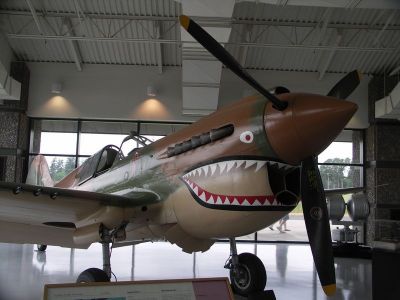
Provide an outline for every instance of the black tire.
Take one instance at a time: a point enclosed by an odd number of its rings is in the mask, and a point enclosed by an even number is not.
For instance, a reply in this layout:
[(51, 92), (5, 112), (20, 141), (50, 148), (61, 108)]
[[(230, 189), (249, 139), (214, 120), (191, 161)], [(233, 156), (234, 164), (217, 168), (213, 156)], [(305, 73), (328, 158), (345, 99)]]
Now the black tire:
[(256, 255), (249, 253), (243, 253), (238, 256), (239, 260), (239, 264), (238, 269), (236, 272), (232, 268), (230, 271), (230, 276), (231, 284), (233, 292), (237, 294), (246, 296), (255, 292), (259, 292), (264, 290), (266, 284), (267, 278), (266, 271), (264, 266), (262, 262)]
[(37, 251), (43, 252), (46, 251), (47, 247), (47, 245), (37, 244), (36, 247), (37, 247)]
[(108, 282), (111, 280), (110, 279), (107, 274), (103, 270), (96, 268), (89, 268), (82, 272), (78, 277), (76, 282), (78, 283), (95, 282)]

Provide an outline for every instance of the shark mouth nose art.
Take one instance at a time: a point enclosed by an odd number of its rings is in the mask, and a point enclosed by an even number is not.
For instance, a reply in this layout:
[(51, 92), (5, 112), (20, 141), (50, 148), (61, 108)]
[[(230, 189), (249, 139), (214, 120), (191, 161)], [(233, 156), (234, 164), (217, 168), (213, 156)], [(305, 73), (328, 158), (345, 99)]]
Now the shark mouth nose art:
[(207, 207), (223, 209), (240, 210), (287, 210), (293, 206), (279, 201), (280, 198), (275, 196), (269, 184), (269, 180), (268, 175), (271, 168), (288, 172), (295, 167), (281, 163), (255, 159), (236, 159), (232, 160), (226, 160), (200, 166), (185, 173), (181, 178), (187, 187), (194, 199), (200, 204)]

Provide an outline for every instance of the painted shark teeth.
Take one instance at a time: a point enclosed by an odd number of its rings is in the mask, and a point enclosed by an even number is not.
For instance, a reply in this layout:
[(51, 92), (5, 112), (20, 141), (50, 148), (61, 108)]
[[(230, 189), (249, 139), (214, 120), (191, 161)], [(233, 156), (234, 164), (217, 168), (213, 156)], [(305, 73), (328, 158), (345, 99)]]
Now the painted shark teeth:
[(209, 204), (220, 205), (243, 206), (251, 207), (260, 206), (283, 206), (279, 204), (273, 195), (246, 196), (242, 196), (222, 195), (211, 193), (207, 191), (200, 186), (193, 182), (188, 178), (183, 178), (189, 188), (197, 197), (199, 199), (205, 203)]
[(237, 169), (252, 169), (257, 172), (267, 165), (277, 170), (283, 171), (285, 172), (291, 170), (296, 167), (279, 162), (256, 160), (230, 160), (228, 161), (224, 161), (202, 166), (191, 171), (185, 174), (182, 178), (200, 177), (215, 176), (227, 174), (231, 171)]
[(262, 168), (266, 163), (265, 161), (257, 161), (257, 165), (255, 171), (256, 172)]
[(287, 172), (297, 167), (278, 162), (258, 160), (248, 160), (240, 159), (238, 160), (230, 160), (218, 162), (202, 166), (190, 171), (182, 176), (183, 181), (185, 182), (192, 193), (196, 195), (199, 200), (208, 204), (219, 205), (244, 206), (246, 207), (269, 206), (284, 206), (283, 204), (279, 203), (273, 195), (245, 196), (238, 196), (214, 194), (207, 191), (195, 183), (194, 177), (203, 177), (225, 175), (238, 169), (242, 169), (251, 170), (256, 173), (257, 172), (264, 168), (272, 168), (281, 172)]
[(191, 171), (185, 174), (182, 178), (188, 178), (196, 176), (197, 177), (201, 176), (202, 177), (227, 174), (232, 170), (242, 168), (247, 169), (255, 166), (255, 172), (257, 172), (267, 164), (267, 161), (251, 160), (230, 160), (228, 161), (224, 161), (202, 166)]

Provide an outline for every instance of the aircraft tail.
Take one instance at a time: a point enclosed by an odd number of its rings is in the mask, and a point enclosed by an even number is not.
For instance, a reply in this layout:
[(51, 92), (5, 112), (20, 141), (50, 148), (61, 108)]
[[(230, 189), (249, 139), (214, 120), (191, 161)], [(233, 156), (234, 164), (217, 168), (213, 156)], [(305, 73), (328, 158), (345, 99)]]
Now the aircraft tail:
[(27, 184), (42, 186), (47, 186), (51, 187), (54, 186), (54, 182), (50, 174), (49, 167), (45, 158), (43, 155), (37, 155), (33, 160), (29, 169), (26, 181)]

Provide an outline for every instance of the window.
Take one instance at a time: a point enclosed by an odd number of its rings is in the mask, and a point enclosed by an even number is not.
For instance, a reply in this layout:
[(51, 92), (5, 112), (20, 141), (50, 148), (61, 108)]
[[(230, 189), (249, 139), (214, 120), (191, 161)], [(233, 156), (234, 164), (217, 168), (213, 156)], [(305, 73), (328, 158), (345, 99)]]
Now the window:
[(336, 139), (333, 143), (326, 148), (318, 157), (318, 163), (324, 187), (327, 190), (349, 188), (359, 188), (363, 186), (363, 146), (362, 131), (358, 130), (344, 130)]
[[(46, 155), (44, 156), (49, 167), (50, 174), (53, 180), (57, 182), (63, 178), (71, 172), (71, 171), (75, 169), (75, 161), (76, 161), (75, 157), (55, 156), (48, 156)], [(30, 163), (34, 159), (34, 155), (30, 155)]]
[(77, 137), (76, 133), (58, 132), (42, 132), (40, 142), (40, 152), (43, 154), (75, 154), (76, 151)]
[(37, 154), (43, 154), (49, 167), (50, 173), (54, 181), (58, 181), (72, 171), (76, 166), (77, 132), (78, 126), (78, 122), (69, 120), (49, 120), (33, 120), (31, 124), (31, 138), (30, 155), (29, 164)]
[(137, 122), (122, 122), (100, 121), (82, 121), (81, 126), (79, 138), (79, 155), (92, 155), (102, 149), (103, 147), (111, 144), (120, 147), (121, 144), (124, 138), (132, 132), (138, 132), (138, 126)]
[[(45, 157), (50, 170), (50, 173), (54, 181), (58, 181), (78, 166), (82, 165), (88, 158), (108, 145), (114, 145), (120, 147), (124, 139), (133, 132), (141, 135), (153, 142), (171, 133), (175, 132), (189, 123), (142, 122), (136, 121), (113, 121), (91, 120), (71, 120), (49, 119), (35, 119), (31, 119), (30, 157), (29, 164), (36, 155), (41, 154)], [(125, 155), (135, 148), (143, 147), (134, 140), (130, 140), (124, 144)]]
[[(340, 189), (354, 189), (354, 192), (363, 187), (363, 130), (351, 130), (345, 129), (318, 157), (318, 165), (325, 190)], [(294, 210), (289, 214), (289, 218), (286, 222), (286, 228), (283, 226), (279, 228), (279, 220), (269, 228), (268, 227), (258, 232), (257, 237), (259, 241), (298, 241), (307, 242), (308, 238), (305, 226), (303, 214), (302, 203), (300, 202)], [(348, 195), (344, 196), (345, 200), (351, 197)]]

